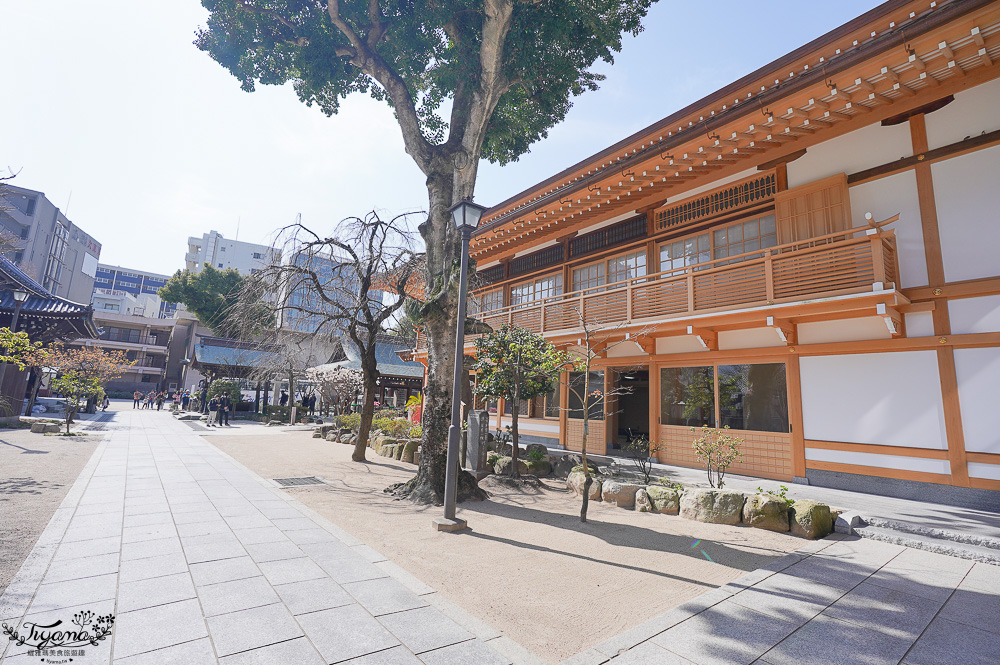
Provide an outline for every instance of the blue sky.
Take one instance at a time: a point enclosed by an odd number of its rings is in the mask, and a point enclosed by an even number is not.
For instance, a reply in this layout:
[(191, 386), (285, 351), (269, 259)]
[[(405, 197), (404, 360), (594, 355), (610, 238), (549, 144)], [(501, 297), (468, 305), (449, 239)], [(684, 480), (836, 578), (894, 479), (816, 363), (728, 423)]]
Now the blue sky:
[[(423, 177), (404, 152), (399, 132), (389, 108), (364, 96), (353, 96), (332, 119), (298, 101), (290, 87), (261, 87), (253, 94), (242, 93), (236, 80), (191, 44), (195, 30), (208, 15), (195, 0), (2, 0), (0, 11), (3, 102), (0, 106), (0, 169), (21, 170), (14, 184), (45, 192), (74, 222), (103, 243), (102, 262), (167, 273), (182, 267), (187, 238), (214, 229), (241, 240), (267, 243), (276, 229), (302, 215), (305, 223), (323, 232), (341, 218), (373, 210), (391, 214), (426, 208)], [(608, 76), (599, 91), (577, 98), (567, 118), (518, 162), (504, 167), (481, 165), (475, 200), (495, 204), (734, 80), (879, 4), (872, 0), (843, 1), (804, 11), (801, 2), (776, 0), (763, 6), (745, 1), (685, 2), (662, 0), (651, 10), (643, 34), (627, 40), (614, 65), (596, 67)]]

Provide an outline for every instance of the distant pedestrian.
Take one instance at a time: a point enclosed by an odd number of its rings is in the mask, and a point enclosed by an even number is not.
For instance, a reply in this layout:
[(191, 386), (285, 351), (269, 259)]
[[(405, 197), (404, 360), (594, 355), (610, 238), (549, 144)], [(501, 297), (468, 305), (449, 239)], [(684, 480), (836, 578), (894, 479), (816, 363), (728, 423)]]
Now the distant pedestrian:
[(215, 426), (213, 422), (215, 419), (216, 421), (219, 408), (219, 396), (213, 396), (206, 405), (206, 411), (209, 415), (206, 426), (211, 427)]
[(156, 406), (158, 411), (162, 409), (163, 404), (166, 398), (165, 392), (161, 392), (156, 395)]
[(224, 424), (226, 427), (230, 426), (229, 420), (232, 403), (228, 395), (222, 394), (220, 402), (220, 424)]
[(190, 402), (191, 396), (189, 391), (185, 390), (181, 398), (181, 402), (182, 408), (185, 412), (187, 410)]
[(105, 395), (102, 402), (102, 411), (106, 411), (109, 405), (110, 405), (110, 401), (109, 397), (105, 394)]
[(279, 405), (284, 408), (288, 402), (288, 394), (282, 389), (279, 400)]
[(209, 413), (209, 407), (208, 392), (207, 387), (203, 387), (200, 393), (200, 404), (202, 413)]
[(155, 390), (151, 390), (146, 396), (144, 402), (143, 408), (151, 409), (155, 398), (156, 394)]
[(308, 397), (308, 407), (310, 415), (315, 415), (316, 399), (317, 399), (315, 394), (313, 394)]
[(136, 390), (133, 394), (133, 409), (140, 407), (143, 396), (142, 391)]

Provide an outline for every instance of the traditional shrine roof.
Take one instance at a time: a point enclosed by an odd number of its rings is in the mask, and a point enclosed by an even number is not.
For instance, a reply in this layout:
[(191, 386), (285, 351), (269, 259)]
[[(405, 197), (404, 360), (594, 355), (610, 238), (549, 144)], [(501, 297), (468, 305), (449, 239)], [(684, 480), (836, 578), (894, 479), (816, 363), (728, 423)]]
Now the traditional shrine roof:
[(98, 337), (98, 331), (93, 319), (93, 308), (90, 304), (77, 303), (52, 294), (5, 257), (0, 257), (0, 325), (10, 327), (16, 305), (12, 292), (19, 288), (27, 292), (28, 297), (21, 307), (18, 322), (18, 331), (26, 332), (32, 340), (39, 341), (65, 340)]
[[(381, 335), (376, 343), (376, 357), (378, 369), (381, 375), (401, 377), (423, 378), (424, 366), (420, 362), (403, 360), (397, 355), (397, 351), (411, 351), (414, 345), (414, 340), (395, 336)], [(342, 367), (361, 371), (360, 353), (357, 347), (345, 336), (341, 336), (341, 355), (343, 359), (311, 368), (319, 370)]]
[(203, 336), (200, 343), (194, 346), (192, 366), (210, 371), (222, 372), (236, 378), (247, 376), (254, 370), (261, 367), (277, 366), (280, 359), (280, 354), (266, 346), (242, 342), (235, 340)]
[(897, 118), (1000, 75), (1000, 6), (993, 0), (890, 0), (763, 67), (487, 210), (473, 235), (470, 256), (482, 266), (508, 258), (528, 247), (556, 240), (564, 241), (595, 223), (631, 213), (643, 214), (687, 193), (754, 168), (764, 171), (804, 153), (806, 148), (867, 125)]

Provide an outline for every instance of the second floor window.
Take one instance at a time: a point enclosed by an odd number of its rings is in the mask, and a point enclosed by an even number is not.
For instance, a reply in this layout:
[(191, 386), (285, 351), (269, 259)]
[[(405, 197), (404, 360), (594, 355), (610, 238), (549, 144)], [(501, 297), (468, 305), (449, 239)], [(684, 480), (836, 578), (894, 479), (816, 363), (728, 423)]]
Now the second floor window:
[(556, 274), (539, 278), (535, 280), (516, 285), (511, 288), (511, 307), (559, 295), (563, 292), (562, 274)]

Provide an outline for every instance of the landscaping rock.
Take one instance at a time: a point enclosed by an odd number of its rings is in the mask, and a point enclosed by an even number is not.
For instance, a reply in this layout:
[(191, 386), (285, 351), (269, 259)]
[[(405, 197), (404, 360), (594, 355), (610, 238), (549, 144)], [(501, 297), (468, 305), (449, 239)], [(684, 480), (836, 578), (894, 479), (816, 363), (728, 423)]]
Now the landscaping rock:
[(384, 457), (393, 457), (396, 446), (396, 443), (384, 443), (380, 448), (377, 453)]
[(44, 430), (45, 433), (59, 433), (63, 431), (63, 426), (59, 424), (47, 423)]
[(46, 430), (46, 423), (42, 422), (32, 422), (30, 431), (33, 433), (44, 433)]
[(335, 432), (330, 432), (325, 436), (325, 440), (329, 441), (330, 442), (337, 442), (337, 436)]
[[(509, 475), (510, 471), (510, 466), (512, 462), (512, 458), (505, 456), (498, 459), (494, 465), (494, 473), (498, 475)], [(528, 466), (524, 461), (519, 459), (518, 462), (518, 470), (520, 474), (525, 475), (529, 474)]]
[(789, 532), (788, 504), (784, 499), (766, 494), (756, 494), (747, 498), (743, 508), (743, 521), (747, 526), (780, 532)]
[(652, 504), (645, 488), (641, 488), (636, 492), (635, 499), (635, 509), (639, 512), (652, 512)]
[(651, 511), (656, 513), (676, 515), (679, 513), (679, 506), (680, 498), (678, 492), (674, 489), (669, 487), (656, 485), (648, 485), (645, 491), (651, 503)]
[(419, 440), (408, 440), (403, 446), (401, 458), (401, 461), (409, 463), (414, 463), (414, 455), (419, 448), (420, 444)]
[(543, 477), (549, 475), (552, 469), (551, 464), (546, 460), (541, 460), (539, 461), (529, 461), (525, 462), (527, 468), (529, 473), (538, 477)]
[(405, 443), (399, 442), (394, 446), (393, 453), (392, 457), (396, 460), (401, 460), (403, 452), (405, 447)]
[(815, 501), (798, 499), (789, 509), (790, 532), (794, 535), (812, 539), (823, 538), (832, 531), (832, 520), (829, 505)]
[[(582, 470), (576, 471), (570, 473), (566, 480), (567, 488), (574, 492), (575, 495), (582, 496), (586, 477)], [(589, 499), (597, 501), (601, 500), (602, 490), (602, 479), (592, 473), (592, 483), (589, 494)]]
[(635, 484), (616, 481), (606, 481), (602, 483), (602, 501), (613, 504), (619, 507), (627, 508), (635, 506), (636, 494), (642, 486)]
[(528, 444), (524, 449), (524, 456), (527, 460), (529, 454), (533, 451), (538, 451), (542, 456), (547, 457), (548, 455), (548, 449), (545, 445), (541, 444), (533, 443), (535, 444)]
[[(582, 470), (582, 457), (577, 454), (566, 454), (568, 455), (553, 456), (552, 469), (553, 476), (561, 477), (568, 477), (575, 470)], [(591, 462), (589, 465), (593, 474), (597, 474), (597, 466)]]
[(322, 433), (318, 431), (314, 431), (312, 435), (312, 438), (324, 438), (323, 434)]
[(740, 524), (745, 497), (741, 492), (713, 489), (696, 489), (684, 492), (680, 500), (680, 514), (683, 518), (709, 523), (728, 524), (733, 525)]

